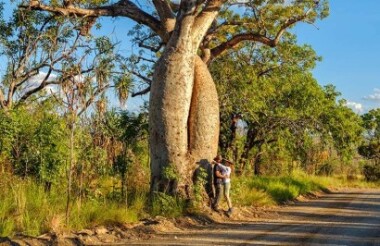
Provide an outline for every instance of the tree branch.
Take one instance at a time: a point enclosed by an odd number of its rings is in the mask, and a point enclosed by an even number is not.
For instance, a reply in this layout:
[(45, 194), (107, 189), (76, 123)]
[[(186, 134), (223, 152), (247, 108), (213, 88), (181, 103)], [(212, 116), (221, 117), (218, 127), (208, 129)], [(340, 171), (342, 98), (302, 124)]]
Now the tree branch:
[(263, 44), (271, 47), (275, 47), (278, 43), (286, 30), (290, 27), (296, 23), (305, 19), (308, 15), (312, 9), (312, 7), (302, 15), (288, 19), (284, 23), (280, 28), (275, 37), (272, 39), (266, 36), (257, 33), (253, 33), (239, 34), (233, 37), (227, 41), (212, 49), (211, 50), (211, 59), (212, 59), (218, 56), (228, 49), (233, 48), (241, 42), (246, 41), (252, 41), (259, 42)]
[(92, 17), (109, 16), (113, 17), (120, 16), (127, 17), (133, 20), (150, 28), (155, 32), (161, 36), (165, 35), (161, 26), (161, 22), (151, 15), (147, 13), (137, 6), (136, 4), (129, 0), (120, 0), (119, 2), (106, 6), (91, 8), (86, 9), (73, 6), (64, 7), (60, 7), (52, 6), (45, 5), (39, 1), (30, 1), (29, 5), (23, 5), (19, 7), (35, 10), (46, 11), (60, 15), (64, 16), (87, 17)]
[(129, 72), (141, 79), (149, 84), (151, 84), (152, 80), (151, 80), (148, 78), (144, 76), (139, 73), (132, 70), (132, 71)]
[(274, 45), (275, 47), (281, 38), (286, 29), (287, 29), (293, 25), (294, 24), (305, 19), (310, 11), (311, 9), (304, 14), (300, 16), (289, 19), (282, 25), (275, 38), (273, 41), (274, 43)]
[(52, 68), (51, 67), (45, 76), (43, 80), (39, 86), (26, 92), (20, 99), (19, 102), (20, 103), (24, 101), (28, 98), (33, 94), (41, 90), (47, 86), (48, 84), (47, 80), (48, 80), (51, 74), (52, 70)]
[(149, 92), (150, 92), (151, 87), (149, 85), (148, 87), (141, 91), (133, 93), (132, 94), (131, 96), (134, 97), (141, 95), (143, 95)]
[(212, 23), (215, 19), (219, 12), (221, 8), (221, 6), (228, 0), (209, 0), (206, 4), (202, 11), (196, 18), (194, 22), (193, 29), (193, 38), (196, 48), (199, 45), (207, 31), (210, 27)]
[(163, 42), (159, 43), (157, 47), (152, 46), (144, 44), (144, 41), (147, 39), (145, 39), (141, 40), (138, 44), (138, 45), (140, 48), (144, 48), (149, 50), (155, 53), (159, 51), (163, 46), (164, 44)]
[(160, 18), (162, 24), (165, 28), (165, 32), (167, 33), (171, 32), (174, 28), (175, 22), (175, 16), (168, 0), (153, 0), (153, 3), (155, 7)]
[(274, 41), (264, 35), (252, 33), (248, 33), (246, 34), (239, 34), (233, 37), (227, 41), (212, 49), (211, 50), (211, 59), (212, 59), (218, 56), (228, 49), (234, 48), (235, 46), (244, 41), (255, 41), (267, 45), (271, 47), (274, 47), (275, 45)]

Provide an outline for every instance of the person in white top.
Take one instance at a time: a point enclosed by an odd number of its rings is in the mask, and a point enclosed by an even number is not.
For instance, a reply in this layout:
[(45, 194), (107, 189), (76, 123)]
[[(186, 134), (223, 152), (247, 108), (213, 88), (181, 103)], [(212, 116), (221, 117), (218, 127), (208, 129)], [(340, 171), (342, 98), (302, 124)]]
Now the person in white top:
[(231, 174), (231, 170), (232, 172), (231, 165), (232, 163), (226, 160), (225, 161), (224, 165), (220, 164), (222, 168), (222, 175), (224, 176), (223, 180), (224, 192), (224, 196), (227, 202), (228, 206), (229, 210), (228, 208), (227, 215), (229, 216), (231, 215), (233, 210), (232, 205), (232, 204), (229, 193), (230, 193), (231, 185), (231, 178), (230, 180)]

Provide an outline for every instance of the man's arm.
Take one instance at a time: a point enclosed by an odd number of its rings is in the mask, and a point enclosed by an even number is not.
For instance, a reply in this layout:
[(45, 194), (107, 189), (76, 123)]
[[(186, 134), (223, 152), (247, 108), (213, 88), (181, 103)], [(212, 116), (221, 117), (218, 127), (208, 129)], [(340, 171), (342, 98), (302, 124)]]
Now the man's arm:
[(225, 177), (227, 176), (222, 174), (220, 169), (222, 168), (221, 165), (222, 164), (218, 164), (218, 166), (215, 173), (217, 178), (227, 178)]
[(225, 178), (225, 176), (221, 174), (221, 172), (220, 171), (216, 171), (216, 176), (219, 178)]

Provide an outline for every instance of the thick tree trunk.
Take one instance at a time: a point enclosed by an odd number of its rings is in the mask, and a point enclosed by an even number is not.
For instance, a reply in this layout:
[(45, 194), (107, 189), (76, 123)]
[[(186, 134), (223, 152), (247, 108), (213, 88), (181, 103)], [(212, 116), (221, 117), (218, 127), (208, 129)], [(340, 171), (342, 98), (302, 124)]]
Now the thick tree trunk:
[(182, 191), (186, 191), (188, 186), (191, 182), (188, 147), (188, 121), (194, 78), (194, 60), (195, 50), (192, 44), (191, 30), (193, 17), (184, 15), (184, 19), (178, 22), (162, 56), (156, 64), (150, 96), (150, 108), (149, 112), (150, 124), (150, 145), (151, 167), (151, 191), (162, 191), (170, 194), (174, 194), (178, 192), (178, 188)]
[(212, 178), (212, 167), (210, 163), (213, 158), (217, 155), (219, 134), (219, 106), (218, 97), (215, 85), (207, 66), (198, 55), (195, 59), (195, 66), (194, 85), (189, 120), (189, 150), (191, 158), (190, 163), (195, 165), (195, 170), (200, 171), (202, 167), (207, 173), (205, 188), (207, 195), (211, 198), (213, 197)]
[[(211, 175), (211, 170), (210, 161), (216, 156), (217, 152), (219, 132), (219, 108), (218, 97), (215, 85), (207, 66), (197, 55), (195, 58), (190, 59), (188, 54), (170, 54), (168, 61), (174, 61), (165, 63), (160, 61), (155, 74), (163, 74), (163, 69), (167, 75), (163, 78), (171, 78), (173, 82), (165, 81), (160, 77), (152, 84), (150, 114), (151, 129), (150, 141), (151, 139), (152, 173), (152, 189), (172, 193), (176, 193), (178, 184), (181, 189), (191, 186), (194, 171), (199, 167), (204, 167)], [(164, 168), (169, 166), (174, 169), (178, 176), (179, 184), (176, 180), (164, 179), (162, 174)], [(170, 100), (166, 96), (172, 93)], [(189, 60), (194, 61), (192, 65)]]
[(191, 108), (189, 120), (189, 147), (192, 159), (196, 162), (203, 160), (211, 161), (213, 157), (215, 157), (217, 153), (219, 133), (219, 106), (218, 97), (215, 85), (207, 66), (198, 55), (195, 60), (195, 67), (194, 86), (191, 104)]
[(206, 165), (216, 155), (219, 129), (219, 107), (216, 89), (206, 64), (196, 55), (198, 47), (207, 30), (218, 12), (221, 2), (209, 3), (208, 10), (198, 17), (202, 24), (194, 23), (197, 12), (195, 7), (198, 1), (181, 1), (181, 7), (176, 21), (176, 25), (165, 48), (164, 53), (156, 64), (150, 96), (150, 145), (151, 167), (151, 191), (160, 191), (175, 195), (179, 190), (184, 195), (189, 195), (196, 167), (195, 163), (201, 161)]

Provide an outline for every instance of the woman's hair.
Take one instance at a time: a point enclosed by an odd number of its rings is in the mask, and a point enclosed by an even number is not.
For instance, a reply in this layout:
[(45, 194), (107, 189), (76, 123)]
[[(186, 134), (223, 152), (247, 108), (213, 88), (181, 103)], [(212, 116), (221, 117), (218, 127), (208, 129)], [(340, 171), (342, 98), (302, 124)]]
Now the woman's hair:
[(213, 160), (219, 162), (223, 160), (221, 159), (223, 159), (221, 155), (217, 155)]

